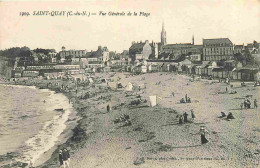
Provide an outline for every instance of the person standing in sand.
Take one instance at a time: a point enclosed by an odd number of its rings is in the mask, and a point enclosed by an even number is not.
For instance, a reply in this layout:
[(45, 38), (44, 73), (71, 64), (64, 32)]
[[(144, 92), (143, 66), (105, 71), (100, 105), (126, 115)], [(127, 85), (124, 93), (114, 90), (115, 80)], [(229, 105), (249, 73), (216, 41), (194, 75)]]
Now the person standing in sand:
[(62, 157), (64, 168), (69, 167), (68, 164), (68, 158), (67, 154), (66, 149), (63, 149), (62, 152)]
[(69, 167), (70, 159), (70, 155), (68, 150), (67, 149), (66, 147), (64, 150), (64, 151), (66, 155), (67, 159), (67, 167)]
[(191, 109), (191, 121), (193, 122), (195, 118), (195, 117), (193, 109)]
[(179, 124), (183, 124), (183, 117), (184, 116), (180, 115), (179, 120)]
[(203, 127), (201, 127), (200, 130), (201, 137), (201, 141), (202, 145), (208, 143), (209, 142), (206, 138), (206, 133), (210, 133)]
[(109, 114), (110, 110), (110, 107), (108, 103), (107, 107), (107, 111)]
[(255, 98), (254, 103), (254, 108), (258, 108), (257, 101)]
[(60, 167), (64, 166), (63, 165), (63, 154), (61, 149), (59, 152), (59, 159)]
[(188, 115), (185, 111), (183, 115), (184, 117), (184, 123), (187, 123), (188, 121)]

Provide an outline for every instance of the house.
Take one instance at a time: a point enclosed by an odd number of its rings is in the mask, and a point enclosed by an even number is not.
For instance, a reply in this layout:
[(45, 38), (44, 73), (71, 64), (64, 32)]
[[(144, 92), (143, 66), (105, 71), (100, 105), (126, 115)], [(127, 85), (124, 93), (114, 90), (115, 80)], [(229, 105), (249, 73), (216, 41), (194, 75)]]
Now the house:
[(259, 68), (258, 66), (247, 65), (247, 66), (239, 68), (235, 68), (232, 70), (233, 74), (233, 79), (236, 79), (246, 81), (257, 81), (258, 78)]
[(54, 71), (50, 72), (47, 72), (43, 73), (43, 76), (49, 78), (49, 79), (52, 78), (56, 78), (61, 77), (65, 75), (65, 72), (59, 71)]
[(130, 48), (129, 49), (129, 54), (132, 62), (134, 62), (136, 60), (145, 60), (149, 59), (149, 57), (152, 53), (152, 48), (149, 43), (147, 39), (145, 42), (146, 43), (139, 42), (141, 43), (138, 43), (132, 42), (132, 44)]
[(75, 58), (76, 57), (84, 57), (86, 55), (87, 51), (88, 50), (65, 50), (65, 47), (62, 47), (62, 51), (59, 52), (61, 58), (65, 59), (67, 57)]
[(143, 65), (137, 65), (139, 66), (135, 66), (132, 70), (132, 72), (137, 73), (146, 73), (147, 71), (147, 66)]
[(207, 72), (209, 65), (210, 67), (210, 62), (208, 61), (203, 61), (201, 65), (199, 65), (195, 66), (195, 74), (205, 76), (203, 75), (207, 75), (209, 73)]
[(71, 64), (74, 65), (79, 65), (80, 63), (80, 58), (78, 57), (74, 57), (76, 58), (71, 58)]
[(181, 72), (191, 73), (191, 71), (190, 71), (192, 66), (192, 62), (188, 59), (186, 59), (184, 60), (180, 62), (179, 61), (178, 67), (178, 71)]
[(80, 69), (85, 69), (88, 64), (88, 59), (86, 58), (81, 58), (79, 63), (80, 65)]
[(101, 61), (88, 61), (88, 65), (86, 65), (86, 69), (90, 70), (91, 72), (95, 72), (99, 70), (104, 67), (104, 63)]
[(242, 52), (244, 49), (244, 45), (234, 45), (234, 54), (242, 53)]
[(78, 65), (68, 65), (56, 64), (58, 65), (54, 65), (54, 69), (59, 70), (79, 70), (80, 68), (80, 66)]
[(71, 75), (73, 75), (80, 74), (80, 70), (78, 69), (69, 69), (71, 70), (67, 70), (66, 73), (66, 74)]
[(251, 55), (252, 55), (255, 61), (255, 63), (260, 64), (260, 50), (259, 49), (257, 50), (252, 51)]
[(180, 55), (187, 55), (189, 53), (189, 49), (194, 46), (192, 45), (194, 44), (188, 43), (183, 43), (181, 44), (168, 44), (163, 46), (162, 49), (162, 53), (172, 54), (173, 55), (173, 59), (177, 59)]
[(156, 64), (151, 64), (147, 66), (147, 71), (150, 72), (158, 72), (158, 65)]
[(203, 39), (203, 60), (208, 61), (214, 61), (231, 60), (233, 57), (233, 52), (234, 54), (233, 47), (233, 43), (227, 38), (219, 38), (215, 39)]
[(216, 68), (221, 68), (219, 67), (218, 67), (217, 62), (214, 61), (208, 66), (207, 70), (207, 74), (208, 76), (212, 76), (213, 75), (212, 70)]
[(88, 61), (102, 61), (104, 63), (108, 61), (109, 59), (109, 52), (107, 48), (107, 47), (98, 46), (98, 48), (95, 52), (91, 52), (89, 58), (88, 56)]
[(202, 59), (201, 54), (192, 54), (189, 56), (191, 61), (201, 61)]
[(31, 65), (26, 67), (26, 70), (34, 71), (35, 70), (50, 69), (50, 70), (55, 69), (54, 66), (56, 65), (52, 64), (45, 64), (41, 65)]
[(22, 76), (25, 77), (34, 77), (39, 76), (39, 71), (34, 71), (26, 70), (22, 72)]

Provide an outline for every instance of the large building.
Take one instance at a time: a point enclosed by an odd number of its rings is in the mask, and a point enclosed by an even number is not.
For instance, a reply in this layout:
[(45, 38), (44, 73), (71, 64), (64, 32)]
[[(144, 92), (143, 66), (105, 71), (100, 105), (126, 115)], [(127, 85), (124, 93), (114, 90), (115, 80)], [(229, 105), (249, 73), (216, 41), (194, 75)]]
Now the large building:
[(149, 59), (149, 57), (152, 53), (152, 48), (147, 39), (145, 42), (146, 43), (138, 42), (140, 43), (132, 42), (131, 48), (130, 46), (129, 50), (129, 54), (132, 60), (132, 61), (139, 60), (145, 60)]
[(98, 46), (98, 49), (97, 50), (93, 52), (87, 53), (87, 56), (86, 56), (89, 62), (90, 61), (100, 61), (104, 63), (108, 61), (109, 59), (109, 51), (107, 47)]
[(60, 51), (60, 57), (63, 59), (69, 56), (72, 58), (80, 58), (85, 56), (87, 52), (87, 50), (65, 50), (65, 47), (62, 47), (62, 51)]
[(233, 57), (234, 52), (233, 51), (233, 44), (230, 40), (229, 38), (219, 38), (215, 39), (203, 39), (203, 60), (206, 61), (216, 61), (231, 60)]
[(242, 53), (242, 52), (244, 49), (244, 45), (234, 45), (234, 54)]

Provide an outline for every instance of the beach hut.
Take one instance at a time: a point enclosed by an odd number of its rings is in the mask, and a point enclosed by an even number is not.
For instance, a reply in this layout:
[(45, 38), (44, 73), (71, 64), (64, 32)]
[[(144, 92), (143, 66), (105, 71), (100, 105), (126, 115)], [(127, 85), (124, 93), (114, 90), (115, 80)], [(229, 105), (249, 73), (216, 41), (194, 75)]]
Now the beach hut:
[(126, 90), (128, 91), (132, 91), (133, 89), (133, 85), (130, 81), (127, 85)]
[(149, 96), (150, 104), (151, 107), (153, 107), (157, 105), (157, 96)]
[(93, 79), (91, 78), (87, 79), (89, 80), (89, 83), (93, 83)]

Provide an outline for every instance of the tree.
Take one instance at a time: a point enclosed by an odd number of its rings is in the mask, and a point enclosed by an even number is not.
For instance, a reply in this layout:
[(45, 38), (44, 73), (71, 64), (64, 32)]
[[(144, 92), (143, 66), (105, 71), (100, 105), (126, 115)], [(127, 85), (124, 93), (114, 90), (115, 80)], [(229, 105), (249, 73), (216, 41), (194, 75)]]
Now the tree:
[(28, 47), (24, 46), (25, 47), (15, 47), (7, 49), (1, 51), (1, 55), (8, 58), (24, 57), (29, 57), (31, 56), (30, 49)]

